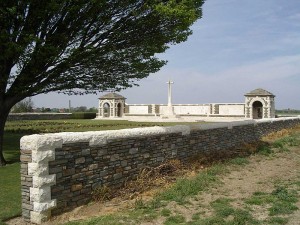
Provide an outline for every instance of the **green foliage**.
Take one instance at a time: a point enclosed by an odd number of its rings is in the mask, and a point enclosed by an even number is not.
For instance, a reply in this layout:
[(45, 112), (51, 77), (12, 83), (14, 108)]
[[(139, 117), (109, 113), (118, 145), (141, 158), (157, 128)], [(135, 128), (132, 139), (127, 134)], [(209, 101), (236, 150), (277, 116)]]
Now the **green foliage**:
[(196, 221), (200, 219), (200, 213), (195, 213), (194, 215), (193, 213), (192, 220)]
[(262, 205), (274, 202), (275, 199), (274, 196), (271, 195), (267, 193), (261, 192), (255, 192), (251, 197), (245, 200), (245, 203), (252, 205)]
[(167, 201), (167, 202), (171, 201), (175, 201), (180, 204), (186, 203), (186, 199), (191, 196), (193, 196), (197, 194), (201, 191), (203, 191), (217, 182), (220, 180), (216, 177), (224, 172), (224, 167), (223, 167), (219, 165), (215, 165), (205, 171), (204, 171), (200, 173), (195, 177), (190, 179), (179, 179), (172, 187), (165, 191), (161, 193), (159, 193), (154, 201)]
[(249, 160), (246, 158), (236, 157), (238, 158), (234, 158), (229, 161), (229, 163), (236, 165), (244, 165), (249, 164)]
[(231, 200), (226, 198), (220, 198), (215, 201), (211, 203), (211, 205), (215, 211), (216, 215), (224, 218), (228, 216), (233, 214), (234, 212), (234, 210), (230, 205)]
[(294, 109), (283, 109), (281, 110), (276, 110), (276, 114), (293, 115), (300, 115), (300, 110)]
[(268, 221), (267, 220), (268, 224), (275, 225), (283, 225), (288, 223), (288, 218), (276, 217), (271, 217)]
[(298, 200), (298, 196), (297, 192), (292, 190), (288, 190), (287, 188), (282, 186), (278, 186), (272, 193), (256, 192), (255, 192), (251, 198), (245, 200), (245, 203), (255, 205), (262, 205), (271, 204), (271, 208), (270, 206), (269, 211), (270, 216), (272, 216), (280, 214), (289, 214), (294, 213), (292, 212), (298, 209), (298, 208), (295, 204)]
[(297, 195), (298, 197), (297, 192), (288, 190), (284, 187), (279, 186), (270, 194), (276, 198), (273, 205), (272, 206), (269, 210), (271, 216), (281, 214), (289, 214), (294, 213), (292, 212), (298, 209), (298, 208), (294, 203), (298, 202)]
[(295, 146), (299, 146), (300, 142), (297, 137), (293, 136), (288, 136), (277, 140), (273, 143), (273, 147), (278, 148), (284, 148), (286, 146), (291, 146), (289, 147)]
[(161, 214), (162, 216), (167, 217), (171, 215), (171, 211), (168, 209), (165, 208), (161, 210)]
[(273, 151), (270, 146), (266, 145), (260, 145), (257, 150), (259, 154), (267, 156), (273, 153)]
[(32, 98), (27, 98), (19, 102), (14, 105), (11, 111), (13, 113), (20, 113), (33, 112), (33, 109), (34, 105), (31, 99)]
[(75, 112), (77, 113), (72, 113), (71, 118), (72, 119), (95, 119), (96, 117), (96, 113), (92, 112)]
[[(2, 83), (10, 83), (8, 90), (0, 90), (0, 93), (18, 94), (20, 98), (53, 91), (60, 91), (68, 93), (87, 93), (112, 89), (117, 89), (131, 87), (134, 80), (143, 78), (159, 70), (166, 62), (155, 57), (155, 54), (164, 52), (171, 44), (175, 44), (185, 41), (192, 32), (189, 28), (202, 14), (201, 8), (205, 0), (155, 1), (113, 1), (104, 1), (100, 0), (88, 1), (73, 1), (69, 2), (56, 0), (52, 1), (41, 0), (32, 2), (24, 1), (20, 3), (14, 1), (3, 3), (1, 7), (0, 21), (1, 27), (0, 34), (0, 50), (1, 48), (0, 65), (4, 65)], [(12, 67), (17, 67), (16, 71), (10, 73)]]

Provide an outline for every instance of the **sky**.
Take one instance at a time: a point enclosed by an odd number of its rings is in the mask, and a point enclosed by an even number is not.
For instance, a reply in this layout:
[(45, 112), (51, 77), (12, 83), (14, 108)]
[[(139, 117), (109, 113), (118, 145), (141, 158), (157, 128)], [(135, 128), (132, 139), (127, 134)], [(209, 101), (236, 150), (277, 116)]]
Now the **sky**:
[[(244, 94), (258, 88), (263, 88), (275, 95), (275, 108), (280, 109), (300, 109), (300, 0), (207, 0), (203, 6), (203, 16), (191, 27), (193, 33), (186, 42), (172, 46), (163, 54), (158, 54), (159, 58), (168, 60), (168, 64), (158, 72), (138, 82), (139, 86), (128, 89), (119, 93), (127, 98), (126, 103), (133, 104), (167, 104), (167, 81), (172, 79), (172, 102), (176, 104), (233, 103), (244, 103)], [(100, 93), (96, 95), (72, 96), (60, 94), (50, 93), (33, 97), (34, 107), (68, 108), (70, 99), (72, 107), (84, 106), (91, 107), (97, 107), (99, 97), (106, 93)]]

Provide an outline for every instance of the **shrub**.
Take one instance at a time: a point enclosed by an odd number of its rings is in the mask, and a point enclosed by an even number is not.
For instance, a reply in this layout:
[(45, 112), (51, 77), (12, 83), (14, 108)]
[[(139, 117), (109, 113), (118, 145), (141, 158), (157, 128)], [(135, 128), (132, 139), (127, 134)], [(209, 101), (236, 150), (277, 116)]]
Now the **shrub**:
[(77, 113), (72, 113), (71, 118), (74, 119), (92, 119), (96, 118), (96, 113), (92, 112), (75, 112)]

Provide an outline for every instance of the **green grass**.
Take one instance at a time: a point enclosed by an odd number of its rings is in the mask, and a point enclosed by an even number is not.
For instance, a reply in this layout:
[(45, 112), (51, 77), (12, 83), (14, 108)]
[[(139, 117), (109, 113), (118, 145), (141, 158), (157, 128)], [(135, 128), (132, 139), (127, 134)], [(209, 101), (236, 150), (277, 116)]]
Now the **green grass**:
[(113, 130), (131, 128), (141, 127), (160, 126), (169, 126), (178, 125), (193, 124), (186, 122), (182, 123), (174, 122), (159, 122), (161, 123), (153, 122), (137, 122), (122, 120), (87, 120), (81, 119), (83, 120), (78, 119), (74, 120), (71, 119), (67, 120), (37, 120), (15, 121), (7, 121), (5, 129), (7, 132), (24, 133), (32, 134), (35, 133), (40, 133), (69, 132), (90, 131), (109, 130)]
[(4, 138), (4, 156), (9, 163), (4, 167), (0, 167), (0, 175), (1, 179), (0, 186), (0, 222), (9, 218), (17, 216), (21, 214), (21, 196), (20, 189), (21, 191), (20, 182), (20, 163), (19, 165), (20, 151), (19, 140), (24, 135), (20, 134), (5, 133)]
[(232, 165), (237, 165), (242, 166), (240, 165), (245, 165), (249, 164), (249, 160), (246, 158), (240, 157), (236, 157), (238, 158), (234, 158), (230, 160), (229, 159), (229, 163), (234, 164)]
[(167, 218), (164, 224), (167, 225), (183, 224), (187, 224), (185, 222), (185, 217), (184, 217), (181, 215), (174, 215), (176, 216), (171, 216)]
[(289, 221), (288, 220), (287, 218), (277, 217), (280, 215), (284, 215), (291, 214), (296, 210), (299, 208), (294, 204), (298, 201), (298, 195), (296, 191), (294, 190), (290, 190), (283, 186), (278, 186), (270, 193), (259, 192), (255, 192), (250, 198), (245, 200), (245, 203), (248, 204), (253, 205), (268, 206), (269, 216), (269, 217), (266, 222), (270, 224), (285, 224)]
[(21, 191), (20, 182), (20, 164), (18, 163), (13, 163), (1, 168), (0, 169), (0, 175), (1, 179), (0, 186), (0, 223), (4, 220), (21, 214), (21, 196), (20, 189)]
[(167, 217), (171, 215), (171, 211), (169, 209), (165, 209), (165, 208), (161, 210), (161, 215), (165, 217)]
[(226, 172), (226, 170), (225, 166), (220, 164), (217, 164), (207, 169), (207, 170), (200, 173), (196, 176), (194, 178), (186, 179), (180, 179), (170, 188), (162, 192), (157, 195), (154, 201), (157, 205), (157, 202), (167, 202), (174, 201), (180, 204), (182, 204), (186, 203), (188, 197), (190, 197), (196, 195), (201, 191), (208, 190), (206, 189), (210, 187), (218, 182), (219, 182), (219, 178), (216, 176), (222, 174)]
[(287, 218), (277, 217), (271, 217), (267, 222), (268, 224), (275, 225), (283, 225), (288, 223), (288, 219)]
[(233, 200), (226, 198), (220, 198), (215, 201), (211, 203), (212, 208), (215, 210), (216, 215), (222, 218), (224, 218), (228, 217), (228, 216), (233, 214), (235, 210), (230, 206), (230, 202)]
[(270, 146), (266, 145), (260, 145), (257, 150), (258, 154), (264, 155), (267, 156), (271, 155), (273, 152), (274, 154), (274, 152)]
[(279, 139), (274, 142), (272, 146), (276, 148), (283, 148), (285, 146), (290, 146), (290, 147), (294, 146), (298, 146), (300, 145), (300, 141), (299, 140), (296, 136), (292, 135), (291, 136), (287, 136)]

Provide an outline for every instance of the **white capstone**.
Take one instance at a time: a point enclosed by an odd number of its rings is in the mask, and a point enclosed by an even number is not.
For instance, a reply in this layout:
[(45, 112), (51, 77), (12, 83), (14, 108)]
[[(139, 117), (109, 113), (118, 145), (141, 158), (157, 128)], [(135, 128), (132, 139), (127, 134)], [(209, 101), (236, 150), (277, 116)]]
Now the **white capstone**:
[(35, 134), (37, 135), (31, 135), (22, 137), (20, 141), (20, 148), (23, 150), (33, 150), (42, 151), (53, 150), (56, 148), (61, 148), (62, 146), (62, 139), (59, 137), (51, 134), (47, 134), (39, 135)]

